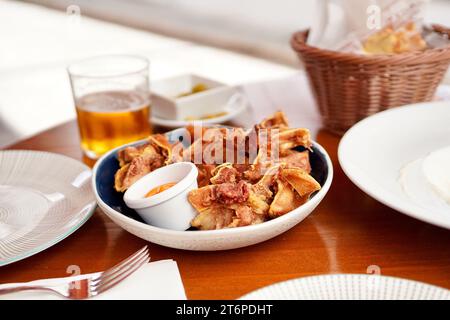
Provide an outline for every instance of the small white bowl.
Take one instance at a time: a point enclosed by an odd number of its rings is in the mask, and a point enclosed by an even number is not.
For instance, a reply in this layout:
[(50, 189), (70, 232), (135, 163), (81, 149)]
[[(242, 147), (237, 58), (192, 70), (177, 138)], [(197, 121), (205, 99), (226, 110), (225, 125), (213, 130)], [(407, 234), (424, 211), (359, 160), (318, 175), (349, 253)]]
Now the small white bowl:
[[(208, 78), (190, 74), (186, 74), (158, 81), (152, 85), (152, 115), (159, 119), (182, 121), (186, 121), (192, 118), (199, 119), (208, 115), (212, 115), (219, 114), (223, 112), (229, 112), (229, 106), (235, 104), (238, 95), (240, 95), (239, 91), (235, 88)], [(204, 84), (209, 89), (190, 95), (178, 97), (181, 94), (191, 91), (194, 86), (200, 84)]]
[[(192, 219), (198, 214), (188, 201), (188, 193), (192, 190), (198, 188), (197, 181), (198, 170), (194, 164), (187, 162), (180, 162), (160, 168), (146, 175), (133, 184), (124, 194), (124, 200), (127, 206), (135, 210), (142, 218), (147, 223), (156, 227), (173, 230), (183, 231), (190, 228)], [(177, 184), (162, 192), (147, 198), (145, 196), (149, 191), (156, 187), (173, 182)]]

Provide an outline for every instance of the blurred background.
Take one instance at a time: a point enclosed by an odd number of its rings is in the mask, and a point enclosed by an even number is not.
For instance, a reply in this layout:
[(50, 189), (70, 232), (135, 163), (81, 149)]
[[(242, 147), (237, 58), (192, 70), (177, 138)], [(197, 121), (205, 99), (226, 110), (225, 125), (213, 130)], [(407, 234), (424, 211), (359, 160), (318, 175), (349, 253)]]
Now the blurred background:
[[(314, 20), (315, 0), (238, 0), (81, 0), (77, 1), (51, 0), (20, 1), (0, 0), (0, 38), (2, 43), (0, 53), (0, 148), (75, 117), (75, 113), (65, 66), (84, 57), (114, 53), (133, 53), (147, 56), (151, 62), (151, 81), (186, 72), (198, 73), (231, 84), (236, 84), (280, 78), (295, 74), (300, 66), (289, 46), (289, 38), (294, 31), (307, 28)], [(450, 0), (433, 0), (426, 13), (426, 21), (449, 25)]]

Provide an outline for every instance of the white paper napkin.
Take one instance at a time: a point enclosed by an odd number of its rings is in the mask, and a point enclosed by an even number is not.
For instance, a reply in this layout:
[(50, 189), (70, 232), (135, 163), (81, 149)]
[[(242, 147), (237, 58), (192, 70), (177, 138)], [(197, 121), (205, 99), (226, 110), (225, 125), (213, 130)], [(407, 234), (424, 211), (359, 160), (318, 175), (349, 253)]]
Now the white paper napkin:
[[(185, 300), (186, 296), (177, 264), (174, 260), (163, 260), (149, 263), (148, 263), (117, 285), (104, 293), (91, 299), (108, 300), (175, 300)], [(11, 299), (24, 300), (28, 299), (39, 300), (46, 300), (63, 299), (61, 297), (44, 292), (37, 292), (28, 291), (9, 294), (0, 296), (0, 299)], [(68, 278), (56, 278), (54, 279), (39, 280), (28, 283), (31, 284), (38, 284), (43, 282), (50, 283), (58, 283)], [(13, 284), (0, 285), (0, 288), (5, 288)]]
[(251, 128), (256, 123), (258, 123), (268, 116), (279, 110), (284, 111), (289, 121), (290, 127), (300, 127), (309, 128), (314, 139), (322, 125), (321, 118), (304, 71), (300, 71), (299, 73), (287, 78), (269, 81), (242, 85), (241, 88), (249, 100), (250, 106), (245, 115), (233, 121), (236, 125), (247, 128)]

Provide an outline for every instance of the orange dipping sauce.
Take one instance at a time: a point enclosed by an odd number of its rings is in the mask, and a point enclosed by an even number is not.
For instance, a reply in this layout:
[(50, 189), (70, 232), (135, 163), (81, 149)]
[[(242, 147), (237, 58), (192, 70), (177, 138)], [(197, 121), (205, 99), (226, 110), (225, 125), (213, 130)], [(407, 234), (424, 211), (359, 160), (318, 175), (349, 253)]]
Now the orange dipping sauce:
[(174, 182), (170, 182), (172, 183), (167, 183), (156, 187), (150, 190), (145, 196), (145, 198), (148, 198), (155, 195), (160, 193), (166, 190), (167, 190), (172, 187), (177, 183)]

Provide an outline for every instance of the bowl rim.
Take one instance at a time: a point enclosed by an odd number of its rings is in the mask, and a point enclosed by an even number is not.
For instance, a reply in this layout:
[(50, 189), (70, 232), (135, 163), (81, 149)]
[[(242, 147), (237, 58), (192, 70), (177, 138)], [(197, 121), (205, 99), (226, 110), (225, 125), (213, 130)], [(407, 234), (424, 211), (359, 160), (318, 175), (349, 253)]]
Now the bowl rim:
[[(324, 183), (322, 187), (313, 198), (299, 207), (279, 217), (259, 224), (234, 228), (214, 230), (186, 231), (178, 231), (160, 228), (133, 219), (115, 210), (105, 203), (100, 197), (97, 188), (96, 177), (101, 163), (107, 158), (114, 154), (119, 150), (125, 147), (145, 142), (146, 138), (141, 140), (132, 142), (118, 147), (111, 150), (102, 156), (96, 163), (93, 169), (92, 180), (92, 188), (94, 192), (96, 200), (103, 212), (113, 220), (118, 219), (123, 223), (139, 229), (144, 229), (148, 232), (176, 236), (182, 236), (190, 238), (207, 238), (211, 236), (227, 236), (239, 234), (243, 232), (248, 233), (253, 231), (255, 232), (273, 227), (289, 220), (294, 216), (306, 211), (311, 211), (323, 200), (331, 185), (334, 173), (333, 165), (330, 157), (324, 148), (318, 143), (314, 141), (312, 143), (315, 148), (321, 152), (324, 156), (328, 173)], [(179, 128), (165, 133), (167, 134), (184, 128)]]

